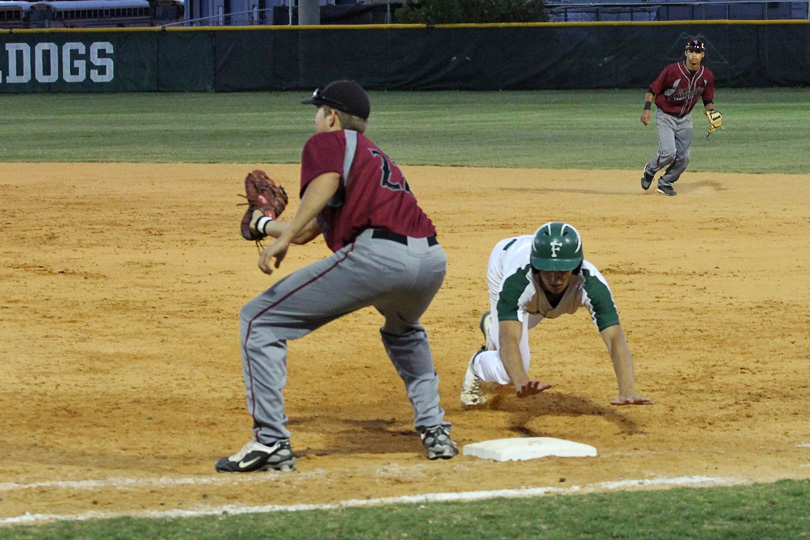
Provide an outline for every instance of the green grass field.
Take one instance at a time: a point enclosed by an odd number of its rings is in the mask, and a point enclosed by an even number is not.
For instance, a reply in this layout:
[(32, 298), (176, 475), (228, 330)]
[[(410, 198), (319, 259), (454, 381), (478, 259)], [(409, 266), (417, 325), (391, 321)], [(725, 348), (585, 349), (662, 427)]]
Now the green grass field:
[[(807, 502), (810, 491), (809, 481), (783, 481), (772, 484), (736, 487), (679, 489), (452, 503), (173, 519), (121, 519), (0, 527), (0, 539), (259, 539), (507, 539), (608, 538), (647, 539), (727, 539), (800, 538), (810, 536)], [(298, 104), (307, 92), (227, 94), (106, 94), (2, 95), (0, 162), (100, 162), (297, 163), (302, 145), (311, 133), (314, 108)], [(417, 165), (611, 169), (640, 170), (657, 149), (655, 126), (642, 127), (639, 121), (645, 91), (464, 93), (460, 92), (372, 93), (372, 125), (368, 134), (402, 164)], [(696, 116), (697, 129), (690, 170), (756, 173), (807, 173), (810, 165), (810, 88), (717, 91), (717, 108), (725, 114), (726, 127), (708, 142), (702, 136), (708, 122)]]
[(69, 539), (102, 540), (168, 539), (181, 540), (263, 539), (296, 540), (472, 540), (603, 539), (654, 540), (800, 539), (810, 535), (810, 516), (807, 511), (807, 498), (810, 491), (810, 481), (781, 481), (776, 483), (737, 487), (696, 488), (562, 496), (547, 496), (530, 499), (496, 499), (478, 502), (394, 505), (377, 507), (172, 519), (140, 519), (127, 518), (82, 522), (60, 522), (46, 525), (0, 528), (0, 539), (62, 540)]
[[(0, 160), (18, 162), (80, 161), (96, 162), (297, 163), (303, 143), (312, 132), (313, 107), (300, 105), (308, 92), (197, 94), (55, 94), (2, 96), (0, 128), (4, 134)], [(479, 166), (540, 168), (639, 169), (657, 152), (657, 137), (654, 125), (643, 127), (639, 120), (644, 91), (616, 91), (470, 92), (373, 92), (370, 136), (402, 165)], [(725, 114), (725, 127), (708, 141), (703, 136), (707, 127), (706, 117), (695, 115), (696, 132), (689, 170), (755, 173), (803, 173), (808, 171), (807, 142), (810, 136), (810, 88), (796, 89), (718, 90), (716, 107)]]

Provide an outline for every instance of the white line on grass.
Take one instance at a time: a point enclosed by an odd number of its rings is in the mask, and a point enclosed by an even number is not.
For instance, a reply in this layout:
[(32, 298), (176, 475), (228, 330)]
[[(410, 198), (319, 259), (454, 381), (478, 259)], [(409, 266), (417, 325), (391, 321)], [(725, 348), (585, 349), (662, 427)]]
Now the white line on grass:
[[(332, 504), (273, 505), (255, 506), (228, 505), (194, 509), (151, 510), (130, 512), (110, 512), (92, 511), (77, 515), (33, 514), (27, 513), (21, 516), (0, 519), (0, 525), (27, 524), (54, 521), (82, 521), (120, 517), (163, 518), (194, 517), (216, 515), (235, 515), (259, 513), (323, 510), (396, 504), (409, 504), (479, 500), (497, 498), (526, 498), (552, 494), (571, 494), (607, 490), (618, 490), (637, 487), (676, 486), (691, 486), (711, 484), (722, 485), (745, 483), (743, 479), (729, 478), (716, 478), (701, 476), (618, 481), (597, 483), (589, 486), (572, 486), (567, 488), (545, 487), (466, 492), (434, 493), (419, 495), (370, 499), (354, 499)], [(123, 479), (111, 479), (107, 481), (53, 482), (34, 484), (0, 484), (0, 486), (20, 486), (14, 489), (22, 489), (32, 486), (73, 484), (85, 490), (95, 487), (110, 486), (112, 482), (123, 482), (126, 486), (162, 484), (209, 484), (214, 482), (208, 478), (190, 478), (168, 479), (161, 478), (153, 480)]]

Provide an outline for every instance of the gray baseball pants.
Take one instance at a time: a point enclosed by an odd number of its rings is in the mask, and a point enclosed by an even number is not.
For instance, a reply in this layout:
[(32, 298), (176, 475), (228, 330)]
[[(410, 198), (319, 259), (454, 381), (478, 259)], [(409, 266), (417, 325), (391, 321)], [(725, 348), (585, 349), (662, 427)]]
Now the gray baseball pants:
[(416, 429), (439, 425), (450, 426), (444, 419), (444, 412), (439, 406), (438, 379), (426, 333), (419, 320), (440, 288), (446, 272), (446, 255), (439, 244), (430, 246), (427, 239), (407, 238), (407, 245), (383, 238), (374, 238), (371, 230), (366, 230), (352, 243), (327, 258), (295, 271), (246, 304), (241, 311), (242, 362), (248, 410), (254, 420), (254, 439), (269, 446), (279, 439), (289, 438), (282, 390), (286, 383), (287, 340), (298, 339), (331, 321), (364, 307), (374, 306), (386, 319), (380, 331), (386, 352), (404, 382), (407, 395), (413, 407)]
[(666, 172), (658, 180), (658, 187), (670, 186), (677, 181), (688, 165), (690, 158), (693, 130), (691, 113), (680, 118), (656, 109), (656, 120), (658, 132), (659, 147), (657, 156), (646, 165), (646, 169), (653, 174), (667, 167)]

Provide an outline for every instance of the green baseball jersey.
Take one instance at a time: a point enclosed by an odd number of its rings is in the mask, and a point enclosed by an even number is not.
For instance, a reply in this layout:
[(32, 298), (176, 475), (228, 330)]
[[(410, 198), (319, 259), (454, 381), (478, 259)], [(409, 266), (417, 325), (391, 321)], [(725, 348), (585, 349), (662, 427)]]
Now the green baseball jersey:
[[(582, 307), (586, 307), (589, 311), (592, 319), (600, 332), (606, 328), (619, 324), (619, 318), (610, 289), (604, 277), (592, 263), (584, 259), (579, 273), (572, 275), (570, 283), (557, 304), (552, 306), (539, 283), (539, 276), (535, 277), (528, 261), (531, 236), (518, 238), (504, 249), (502, 273), (503, 279), (497, 301), (497, 316), (499, 321), (522, 319), (518, 316), (521, 311), (544, 318), (556, 318), (563, 314), (572, 314)], [(513, 257), (506, 255), (506, 250), (513, 251), (514, 256), (525, 251), (525, 256)], [(525, 243), (528, 238), (529, 246), (519, 245)]]

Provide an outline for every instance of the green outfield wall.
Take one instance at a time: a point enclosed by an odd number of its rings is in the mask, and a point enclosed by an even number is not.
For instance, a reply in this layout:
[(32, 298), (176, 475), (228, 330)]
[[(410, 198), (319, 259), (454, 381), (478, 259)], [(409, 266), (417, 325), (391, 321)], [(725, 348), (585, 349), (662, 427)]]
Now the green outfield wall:
[(667, 63), (682, 59), (685, 41), (694, 35), (704, 39), (707, 49), (704, 63), (714, 71), (718, 87), (810, 86), (810, 21), (697, 21), (658, 23), (554, 23), (491, 25), (453, 25), (430, 27), (411, 25), (360, 26), (112, 29), (108, 31), (60, 30), (21, 30), (0, 32), (0, 93), (52, 92), (241, 91), (310, 89), (337, 78), (353, 78), (373, 90), (483, 90), (645, 88)]

